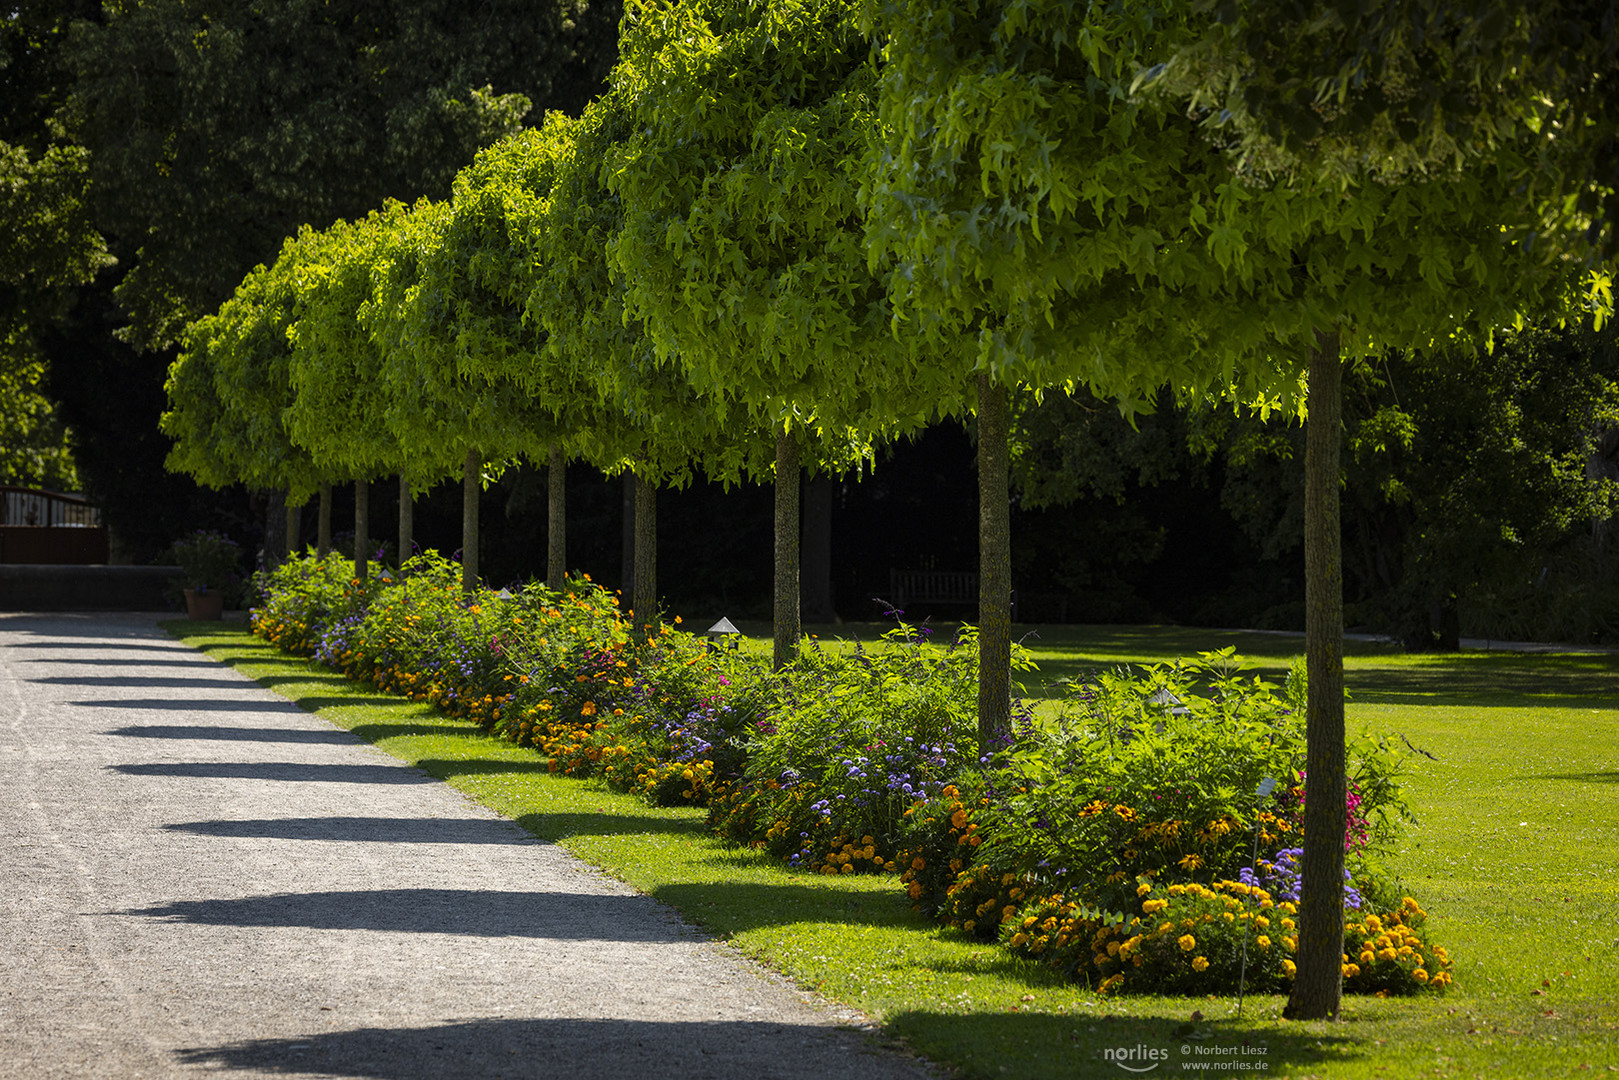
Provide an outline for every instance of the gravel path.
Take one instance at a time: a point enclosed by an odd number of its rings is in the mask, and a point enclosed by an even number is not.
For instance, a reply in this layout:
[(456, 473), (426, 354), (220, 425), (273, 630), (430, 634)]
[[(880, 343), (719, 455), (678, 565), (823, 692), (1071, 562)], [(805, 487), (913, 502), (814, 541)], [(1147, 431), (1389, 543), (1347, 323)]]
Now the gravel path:
[(851, 1021), (690, 928), (669, 910), (428, 778), (164, 635), (150, 615), (0, 615), (0, 1074), (24, 1079), (225, 1076), (684, 1078), (918, 1078), (937, 1076), (911, 1059), (873, 1048)]

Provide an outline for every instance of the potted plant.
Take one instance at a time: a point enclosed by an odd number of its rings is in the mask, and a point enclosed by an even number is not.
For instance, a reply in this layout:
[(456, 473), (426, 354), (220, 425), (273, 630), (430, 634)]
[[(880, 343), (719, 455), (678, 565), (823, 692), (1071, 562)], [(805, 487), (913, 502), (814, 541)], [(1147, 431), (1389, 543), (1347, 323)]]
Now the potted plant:
[(226, 590), (238, 582), (239, 546), (223, 534), (212, 530), (199, 530), (190, 535), (175, 541), (169, 550), (169, 556), (182, 570), (182, 590), (185, 596), (188, 618), (195, 620), (216, 620), (222, 617)]

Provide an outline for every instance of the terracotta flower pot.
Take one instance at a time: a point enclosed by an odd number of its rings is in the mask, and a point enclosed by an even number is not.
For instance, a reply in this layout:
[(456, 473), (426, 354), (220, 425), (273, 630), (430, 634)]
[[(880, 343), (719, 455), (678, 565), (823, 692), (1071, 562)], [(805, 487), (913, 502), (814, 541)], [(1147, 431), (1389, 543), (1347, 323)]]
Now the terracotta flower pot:
[(204, 591), (187, 588), (183, 590), (186, 602), (188, 618), (192, 620), (218, 620), (223, 617), (224, 599), (222, 592), (215, 590)]

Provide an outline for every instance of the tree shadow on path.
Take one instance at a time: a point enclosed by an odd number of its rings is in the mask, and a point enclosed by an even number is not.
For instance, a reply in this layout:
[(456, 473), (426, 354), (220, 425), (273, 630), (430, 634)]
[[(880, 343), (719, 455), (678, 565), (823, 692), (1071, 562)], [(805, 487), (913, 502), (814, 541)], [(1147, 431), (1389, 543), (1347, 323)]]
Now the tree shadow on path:
[(541, 1019), (490, 1018), (458, 1021), (427, 1028), (365, 1028), (290, 1038), (250, 1040), (218, 1047), (177, 1050), (179, 1064), (243, 1071), (371, 1078), (378, 1080), (437, 1080), (441, 1078), (568, 1077), (572, 1080), (622, 1080), (626, 1077), (765, 1078), (788, 1080), (896, 1080), (940, 1075), (911, 1058), (873, 1048), (868, 1039), (855, 1031), (788, 1021), (759, 1020), (693, 1021), (565, 1018)]
[(269, 894), (226, 899), (176, 900), (143, 908), (112, 911), (104, 914), (147, 918), (175, 923), (238, 927), (294, 927), (339, 931), (358, 930), (503, 938), (510, 937), (586, 941), (676, 942), (693, 940), (695, 932), (645, 896), (562, 892), (429, 888), (400, 888)]

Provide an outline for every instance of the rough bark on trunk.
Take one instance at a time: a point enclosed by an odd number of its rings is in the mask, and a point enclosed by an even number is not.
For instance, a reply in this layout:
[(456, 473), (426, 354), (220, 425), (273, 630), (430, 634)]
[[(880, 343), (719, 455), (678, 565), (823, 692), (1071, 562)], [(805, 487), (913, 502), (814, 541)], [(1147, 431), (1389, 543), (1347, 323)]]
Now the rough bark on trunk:
[(1344, 837), (1346, 825), (1346, 759), (1344, 705), (1341, 537), (1339, 502), (1342, 367), (1338, 333), (1319, 333), (1309, 359), (1305, 469), (1306, 655), (1308, 686), (1306, 717), (1306, 770), (1296, 974), (1284, 1016), (1301, 1020), (1338, 1017), (1342, 983)]
[(831, 575), (831, 522), (834, 488), (832, 477), (822, 474), (805, 482), (803, 508), (800, 598), (802, 618), (810, 622), (831, 623), (837, 618), (833, 601)]
[(994, 383), (988, 373), (978, 375), (977, 400), (980, 519), (979, 674), (978, 715), (980, 753), (989, 753), (1006, 742), (1010, 731), (1010, 544), (1007, 410), (1005, 387)]
[(405, 475), (401, 474), (398, 480), (398, 561), (400, 568), (414, 553), (414, 495), (410, 482)]
[(462, 591), (467, 596), (472, 596), (479, 584), (479, 501), (481, 490), (481, 457), (478, 451), (469, 450), (465, 456), (463, 476), (462, 555)]
[(635, 595), (635, 536), (636, 478), (632, 472), (624, 472), (621, 481), (621, 564), (620, 583), (621, 603), (633, 604)]
[(560, 443), (550, 449), (547, 480), (548, 486), (548, 521), (547, 584), (550, 589), (560, 592), (564, 586), (566, 574), (566, 459)]
[(800, 569), (800, 450), (796, 436), (781, 425), (776, 433), (774, 516), (773, 668), (779, 671), (796, 657), (801, 630), (799, 585)]
[(317, 553), (322, 559), (331, 551), (332, 489), (331, 484), (327, 482), (320, 485), (317, 515)]
[(286, 493), (279, 491), (271, 491), (266, 494), (263, 541), (263, 560), (265, 569), (273, 570), (284, 562), (286, 557), (285, 534), (286, 504), (285, 499)]
[(634, 588), (632, 599), (635, 626), (644, 627), (654, 624), (657, 616), (656, 571), (656, 488), (637, 474), (634, 483)]
[(355, 575), (362, 583), (368, 579), (370, 538), (369, 517), (369, 481), (359, 478), (355, 483), (355, 514), (353, 547)]

